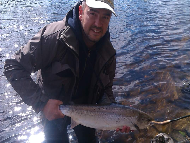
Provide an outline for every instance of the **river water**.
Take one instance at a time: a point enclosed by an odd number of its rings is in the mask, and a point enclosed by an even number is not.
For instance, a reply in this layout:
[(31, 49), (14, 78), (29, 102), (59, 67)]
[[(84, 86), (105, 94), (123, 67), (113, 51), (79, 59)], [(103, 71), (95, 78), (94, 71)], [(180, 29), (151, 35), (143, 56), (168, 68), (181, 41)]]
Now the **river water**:
[[(117, 52), (117, 66), (113, 89), (117, 102), (137, 108), (151, 115), (155, 120), (160, 121), (177, 118), (185, 115), (190, 114), (190, 0), (115, 0), (115, 10), (118, 17), (113, 16), (110, 23), (111, 40)], [(23, 103), (21, 99), (8, 82), (3, 74), (4, 59), (13, 57), (15, 52), (33, 36), (44, 26), (49, 23), (55, 21), (62, 20), (67, 12), (76, 2), (76, 0), (0, 0), (0, 79), (0, 143), (12, 142), (16, 142), (40, 143), (44, 141), (44, 137), (43, 128), (40, 121), (39, 116), (35, 114), (32, 108)], [(134, 143), (147, 143), (159, 133), (167, 133), (177, 143), (190, 142), (190, 118), (186, 118), (170, 124), (162, 126), (150, 127), (138, 133), (136, 132), (127, 134), (123, 134), (111, 132), (105, 132), (103, 137), (102, 142)], [(35, 79), (35, 74), (30, 75), (36, 80)]]

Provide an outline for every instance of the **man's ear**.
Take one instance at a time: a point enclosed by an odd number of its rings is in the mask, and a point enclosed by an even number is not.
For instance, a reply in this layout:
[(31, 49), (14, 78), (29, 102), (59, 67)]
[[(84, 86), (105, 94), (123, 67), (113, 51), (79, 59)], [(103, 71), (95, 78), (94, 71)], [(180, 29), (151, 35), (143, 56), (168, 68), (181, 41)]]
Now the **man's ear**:
[(83, 9), (81, 4), (79, 7), (79, 19), (81, 22), (82, 18)]

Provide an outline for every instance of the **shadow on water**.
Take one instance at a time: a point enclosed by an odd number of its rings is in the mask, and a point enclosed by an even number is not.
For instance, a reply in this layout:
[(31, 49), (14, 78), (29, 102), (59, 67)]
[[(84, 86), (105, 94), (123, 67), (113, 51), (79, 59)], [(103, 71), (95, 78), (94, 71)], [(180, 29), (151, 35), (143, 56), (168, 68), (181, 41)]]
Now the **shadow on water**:
[[(190, 17), (189, 13), (190, 9), (190, 1), (186, 0), (180, 1), (174, 0), (115, 0), (115, 11), (119, 17), (112, 17), (110, 25), (111, 40), (117, 52), (117, 66), (113, 89), (117, 102), (137, 108), (149, 114), (157, 121), (162, 121), (177, 118), (185, 115), (190, 114), (190, 50)], [(5, 59), (13, 57), (14, 53), (44, 26), (48, 23), (63, 19), (68, 10), (74, 5), (76, 1), (49, 0), (41, 1), (28, 0), (24, 1), (20, 0), (4, 0), (0, 2), (1, 19), (0, 32), (0, 38), (1, 42), (0, 47), (0, 135), (0, 142), (41, 142), (44, 140), (43, 129), (38, 115), (35, 114), (31, 107), (24, 104), (20, 98), (7, 81), (3, 74), (3, 67)], [(149, 143), (158, 133), (165, 133), (172, 137), (176, 143), (189, 142), (190, 134), (190, 118), (186, 118), (163, 126), (157, 125), (141, 131), (127, 134), (116, 133), (112, 131), (103, 133), (102, 143), (106, 142), (125, 143)]]

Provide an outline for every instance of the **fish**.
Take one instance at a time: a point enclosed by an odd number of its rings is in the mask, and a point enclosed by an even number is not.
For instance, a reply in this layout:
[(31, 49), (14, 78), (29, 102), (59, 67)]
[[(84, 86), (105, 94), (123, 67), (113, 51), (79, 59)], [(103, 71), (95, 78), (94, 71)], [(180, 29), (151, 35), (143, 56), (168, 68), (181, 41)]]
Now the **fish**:
[(94, 128), (98, 130), (111, 130), (122, 129), (124, 125), (125, 126), (129, 126), (131, 130), (138, 130), (146, 128), (150, 125), (151, 121), (153, 121), (153, 118), (146, 113), (142, 111), (132, 107), (128, 106), (113, 104), (109, 105), (60, 105), (59, 107), (62, 113), (67, 116), (71, 117), (71, 128), (73, 128), (78, 125), (80, 124), (87, 127)]
[(190, 115), (183, 116), (175, 119), (162, 121), (155, 121), (151, 116), (144, 112), (138, 109), (128, 106), (126, 106), (118, 104), (113, 104), (109, 105), (60, 105), (59, 108), (64, 115), (71, 117), (71, 128), (73, 128), (78, 125), (80, 124), (87, 127), (94, 128), (98, 130), (104, 131), (105, 130), (111, 130), (122, 129), (124, 125), (130, 127), (130, 130), (137, 130), (139, 131), (153, 125), (163, 125), (176, 121), (180, 120), (184, 118), (190, 117)]

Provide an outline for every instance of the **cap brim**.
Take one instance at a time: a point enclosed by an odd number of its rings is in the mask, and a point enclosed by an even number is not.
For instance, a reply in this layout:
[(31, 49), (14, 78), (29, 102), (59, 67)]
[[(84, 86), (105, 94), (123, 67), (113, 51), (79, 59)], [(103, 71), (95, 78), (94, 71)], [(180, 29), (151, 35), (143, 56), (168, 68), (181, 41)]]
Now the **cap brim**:
[(110, 10), (115, 16), (117, 16), (113, 9), (114, 8), (112, 8), (107, 4), (103, 2), (99, 1), (91, 0), (86, 0), (86, 4), (90, 7), (95, 8), (102, 8)]

